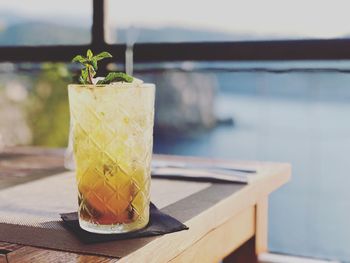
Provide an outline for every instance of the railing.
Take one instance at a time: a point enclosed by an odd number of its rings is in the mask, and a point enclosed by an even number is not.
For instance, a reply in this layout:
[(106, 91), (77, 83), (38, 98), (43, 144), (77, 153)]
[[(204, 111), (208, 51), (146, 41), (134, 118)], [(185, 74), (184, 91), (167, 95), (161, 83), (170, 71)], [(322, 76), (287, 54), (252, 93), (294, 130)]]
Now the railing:
[[(350, 39), (332, 39), (330, 40), (298, 40), (276, 41), (253, 41), (231, 42), (211, 42), (177, 43), (143, 43), (135, 44), (133, 48), (133, 56), (135, 62), (153, 62), (176, 61), (256, 61), (279, 60), (337, 60), (350, 59)], [(93, 0), (93, 13), (92, 40), (89, 45), (42, 46), (36, 47), (23, 46), (21, 47), (0, 47), (0, 62), (43, 62), (48, 61), (57, 62), (61, 61), (65, 62), (70, 60), (75, 54), (81, 53), (89, 47), (97, 52), (104, 50), (108, 51), (114, 54), (117, 62), (125, 63), (125, 53), (127, 46), (124, 44), (108, 44), (105, 40), (105, 10), (106, 6), (104, 0)]]

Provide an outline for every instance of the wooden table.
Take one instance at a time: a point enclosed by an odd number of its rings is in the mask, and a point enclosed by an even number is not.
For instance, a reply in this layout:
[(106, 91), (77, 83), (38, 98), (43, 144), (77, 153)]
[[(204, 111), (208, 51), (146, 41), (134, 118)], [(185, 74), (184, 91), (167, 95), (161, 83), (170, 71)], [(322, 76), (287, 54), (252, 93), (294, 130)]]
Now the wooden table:
[[(189, 226), (189, 230), (166, 235), (155, 238), (139, 249), (120, 259), (106, 257), (85, 255), (0, 242), (0, 263), (9, 262), (151, 262), (218, 262), (223, 259), (227, 262), (256, 262), (258, 254), (267, 250), (268, 198), (270, 193), (277, 189), (289, 180), (291, 172), (290, 164), (278, 163), (244, 162), (228, 161), (239, 167), (245, 167), (257, 169), (258, 173), (252, 182), (243, 186), (228, 185), (224, 187), (237, 187), (232, 193), (219, 200), (214, 204), (187, 220), (185, 224)], [(6, 148), (0, 155), (0, 189), (4, 189), (14, 185), (52, 175), (63, 171), (63, 151), (24, 147)], [(162, 158), (168, 160), (188, 160), (208, 163), (213, 162), (229, 162), (207, 159), (203, 159), (188, 157), (164, 156), (155, 156), (155, 158)]]

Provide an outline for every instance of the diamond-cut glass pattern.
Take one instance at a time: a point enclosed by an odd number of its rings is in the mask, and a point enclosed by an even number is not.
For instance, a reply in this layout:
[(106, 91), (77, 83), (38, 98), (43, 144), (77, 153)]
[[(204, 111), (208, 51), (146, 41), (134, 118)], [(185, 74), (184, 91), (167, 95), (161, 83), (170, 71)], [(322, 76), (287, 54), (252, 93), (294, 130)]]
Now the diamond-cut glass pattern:
[(94, 225), (119, 225), (126, 226), (127, 231), (139, 228), (147, 224), (149, 215), (150, 165), (152, 153), (154, 109), (154, 97), (155, 89), (153, 85), (142, 87), (120, 87), (116, 85), (91, 88), (80, 85), (69, 85), (69, 97), (73, 131), (74, 149), (74, 155), (76, 163), (76, 172), (79, 195), (79, 211), (80, 219)]

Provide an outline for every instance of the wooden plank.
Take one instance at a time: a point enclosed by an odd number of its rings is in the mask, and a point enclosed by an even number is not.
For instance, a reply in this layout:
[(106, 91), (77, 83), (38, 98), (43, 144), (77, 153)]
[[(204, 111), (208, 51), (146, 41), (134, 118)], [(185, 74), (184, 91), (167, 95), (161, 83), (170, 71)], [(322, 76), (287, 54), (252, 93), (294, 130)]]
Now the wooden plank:
[(15, 244), (4, 242), (0, 242), (0, 251), (2, 251), (2, 253), (0, 253), (1, 254), (6, 254), (6, 253), (14, 251), (24, 246), (16, 244)]
[[(146, 262), (166, 262), (176, 257), (195, 243), (210, 231), (216, 228), (232, 217), (236, 215), (247, 207), (255, 205), (262, 197), (267, 195), (288, 181), (291, 173), (291, 168), (289, 164), (276, 164), (270, 163), (265, 165), (260, 164), (259, 178), (239, 191), (225, 199), (193, 218), (186, 222), (190, 229), (186, 231), (175, 233), (171, 235), (166, 235), (156, 239), (138, 250), (121, 259), (120, 262), (131, 262), (136, 261), (141, 258)], [(157, 251), (156, 255), (153, 251)]]
[(197, 263), (206, 262), (210, 263), (213, 262), (218, 262), (242, 245), (249, 239), (254, 236), (255, 228), (255, 208), (251, 206), (226, 222), (206, 235), (193, 245), (178, 256), (171, 260), (170, 262), (199, 262)]
[(256, 206), (256, 240), (255, 238), (256, 246), (256, 253), (257, 255), (261, 253), (267, 252), (268, 248), (268, 198), (267, 196), (263, 198), (261, 198), (258, 202)]
[(7, 263), (7, 254), (23, 247), (22, 245), (13, 244), (5, 242), (0, 242), (0, 263)]
[(106, 257), (85, 255), (81, 255), (73, 253), (49, 250), (32, 247), (23, 247), (15, 251), (7, 254), (7, 259), (9, 263), (21, 262), (22, 263), (30, 263), (34, 262), (39, 263), (44, 263), (73, 262), (71, 263), (78, 262), (105, 263), (117, 262), (117, 259), (110, 258)]
[(62, 172), (65, 170), (63, 166), (63, 155), (64, 151), (61, 149), (52, 149), (29, 147), (13, 147), (9, 148), (6, 148), (0, 152), (0, 190), (12, 186), (30, 181), (39, 179), (44, 177)]
[(6, 255), (2, 254), (0, 254), (0, 263), (8, 263)]

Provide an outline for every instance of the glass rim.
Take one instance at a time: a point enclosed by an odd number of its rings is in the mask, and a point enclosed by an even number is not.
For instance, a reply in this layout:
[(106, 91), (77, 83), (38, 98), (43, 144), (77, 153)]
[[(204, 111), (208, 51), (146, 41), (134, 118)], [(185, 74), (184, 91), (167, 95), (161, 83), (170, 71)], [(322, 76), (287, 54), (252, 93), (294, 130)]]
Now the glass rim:
[[(119, 88), (124, 89), (122, 88), (128, 89), (141, 88), (139, 89), (148, 88), (154, 88), (157, 86), (153, 83), (144, 83), (136, 84), (124, 82), (116, 82), (117, 83), (105, 84), (97, 84), (99, 85), (93, 84), (67, 84), (68, 88), (71, 87), (77, 87), (93, 89), (94, 88), (102, 88), (111, 86), (119, 86), (116, 88)], [(123, 86), (119, 85), (121, 83), (123, 84)], [(130, 86), (131, 85), (133, 86)]]

